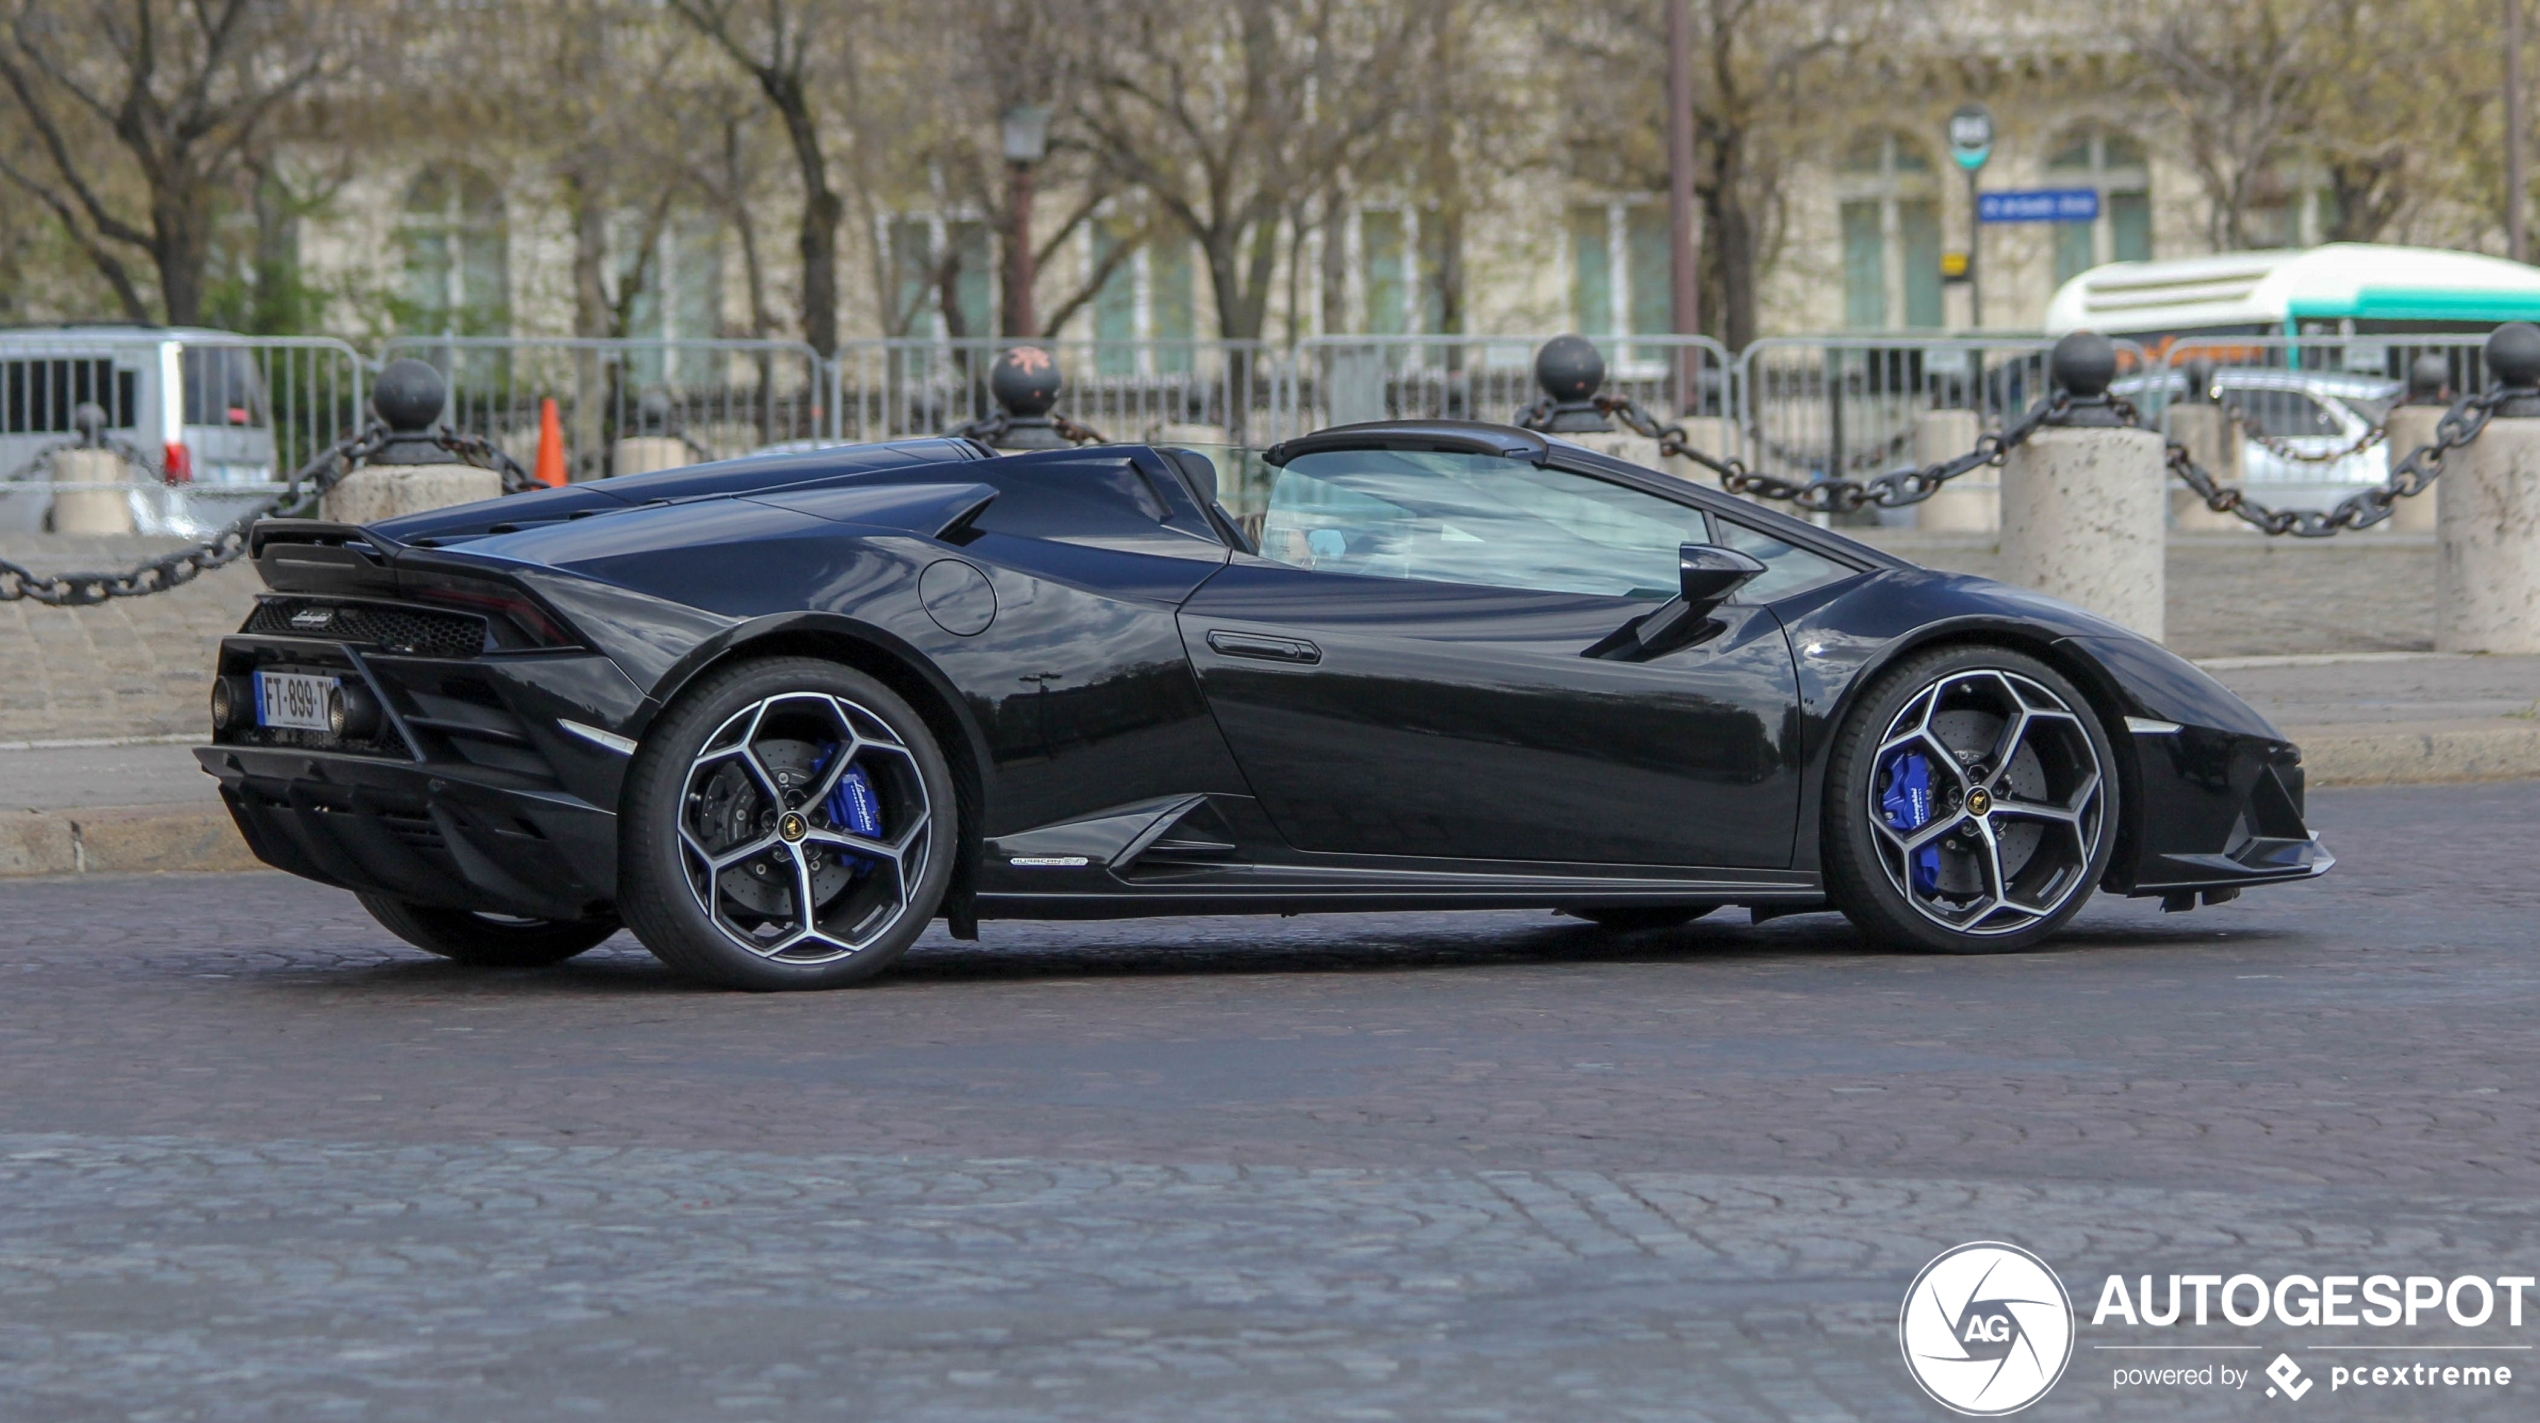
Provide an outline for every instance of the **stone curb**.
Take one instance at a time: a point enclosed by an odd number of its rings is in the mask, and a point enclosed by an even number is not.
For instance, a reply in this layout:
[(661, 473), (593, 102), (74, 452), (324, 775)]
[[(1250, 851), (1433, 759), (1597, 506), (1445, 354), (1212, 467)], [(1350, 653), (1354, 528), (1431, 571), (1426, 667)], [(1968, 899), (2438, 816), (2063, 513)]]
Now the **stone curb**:
[(2307, 784), (2312, 787), (2424, 784), (2540, 778), (2540, 719), (2500, 718), (2491, 720), (2352, 724), (2286, 728), (2286, 735), (2302, 748)]
[[(16, 812), (0, 816), (0, 878), (63, 874), (233, 871), (262, 868), (239, 836), (225, 807), (216, 802), (178, 805)], [(2489, 721), (2357, 724), (2287, 728), (2287, 734), (2303, 748), (2308, 785), (2333, 787), (2540, 779), (2540, 721), (2506, 718)]]
[(205, 872), (262, 868), (240, 837), (225, 806), (215, 803), (16, 812), (0, 816), (0, 877), (86, 873)]

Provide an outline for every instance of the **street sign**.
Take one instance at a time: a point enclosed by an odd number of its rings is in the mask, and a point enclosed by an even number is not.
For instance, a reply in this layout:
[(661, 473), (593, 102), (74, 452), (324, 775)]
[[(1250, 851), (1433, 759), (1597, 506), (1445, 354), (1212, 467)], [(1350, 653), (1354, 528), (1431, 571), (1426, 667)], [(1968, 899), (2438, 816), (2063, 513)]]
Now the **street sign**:
[(1978, 219), (1982, 223), (2093, 222), (2099, 215), (2099, 194), (2095, 188), (1983, 192), (1978, 198)]
[(1952, 156), (1959, 166), (1971, 172), (1984, 167), (1994, 140), (1994, 126), (1989, 112), (1982, 104), (1968, 103), (1952, 113), (1947, 126), (1947, 138)]

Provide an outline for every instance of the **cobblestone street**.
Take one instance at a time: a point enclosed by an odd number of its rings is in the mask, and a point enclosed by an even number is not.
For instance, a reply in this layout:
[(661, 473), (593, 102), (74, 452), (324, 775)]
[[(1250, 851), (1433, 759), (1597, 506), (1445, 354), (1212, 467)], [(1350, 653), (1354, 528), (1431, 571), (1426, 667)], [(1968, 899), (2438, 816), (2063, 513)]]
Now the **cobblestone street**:
[[(1513, 914), (987, 926), (977, 945), (932, 937), (872, 990), (773, 999), (701, 991), (674, 980), (624, 938), (557, 971), (472, 973), (395, 946), (341, 894), (271, 875), (35, 881), (1, 887), (0, 1388), (10, 1419), (1378, 1418), (1575, 1419), (1938, 1418), (1896, 1358), (1897, 1304), (1926, 1259), (1967, 1239), (2014, 1240), (2055, 1265), (2081, 1314), (2072, 1372), (2028, 1417), (2223, 1417), (2279, 1407), (2255, 1386), (2227, 1394), (2113, 1390), (2105, 1347), (2183, 1337), (2089, 1322), (2109, 1272), (2540, 1274), (2530, 837), (2540, 785), (2325, 791), (2314, 815), (2344, 863), (2329, 879), (2181, 917), (2104, 901), (2050, 952), (1985, 960), (1874, 954), (1823, 915), (1609, 939), (1571, 921)], [(2303, 1411), (2369, 1418), (2529, 1417), (2520, 1368), (2505, 1391), (2309, 1397)], [(2248, 1369), (2316, 1341), (2273, 1325), (2196, 1335)], [(2375, 1344), (2460, 1342), (2440, 1316)], [(2476, 1342), (2526, 1343), (2499, 1318)]]

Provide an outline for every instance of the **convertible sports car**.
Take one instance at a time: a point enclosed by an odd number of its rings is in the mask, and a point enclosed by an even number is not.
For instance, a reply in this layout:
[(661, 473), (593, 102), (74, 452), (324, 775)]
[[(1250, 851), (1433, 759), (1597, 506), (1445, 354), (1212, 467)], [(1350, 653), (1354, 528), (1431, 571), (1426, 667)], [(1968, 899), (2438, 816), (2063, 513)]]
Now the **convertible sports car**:
[[(2028, 591), (1927, 569), (1740, 500), (1527, 431), (1435, 420), (1335, 427), (1255, 453), (1112, 445), (1004, 456), (963, 440), (931, 439), (763, 457), (566, 487), (357, 527), (301, 520), (258, 525), (252, 554), (271, 591), (221, 651), (204, 763), (260, 858), (356, 894), (382, 923), (415, 945), (470, 964), (529, 965), (569, 958), (625, 925), (669, 965), (720, 983), (763, 990), (838, 986), (881, 971), (938, 915), (962, 938), (982, 919), (1538, 906), (1621, 928), (1674, 925), (1731, 904), (1763, 917), (1835, 908), (1882, 942), (1977, 953), (2030, 946), (2076, 914), (2095, 886), (2185, 909), (2333, 863), (2304, 823), (2299, 753), (2262, 717), (2193, 666), (2120, 627)], [(1218, 500), (1221, 471), (1250, 468), (1267, 510), (1239, 521)]]

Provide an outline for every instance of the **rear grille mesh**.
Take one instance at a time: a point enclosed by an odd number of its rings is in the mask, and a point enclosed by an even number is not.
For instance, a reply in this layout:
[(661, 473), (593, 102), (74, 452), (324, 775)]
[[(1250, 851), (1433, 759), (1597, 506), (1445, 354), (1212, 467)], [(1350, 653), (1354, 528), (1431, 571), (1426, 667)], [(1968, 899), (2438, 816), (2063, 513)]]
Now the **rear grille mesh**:
[(380, 604), (291, 597), (261, 600), (241, 630), (246, 633), (309, 637), (374, 646), (386, 651), (442, 658), (470, 658), (484, 650), (486, 622), (476, 615)]

